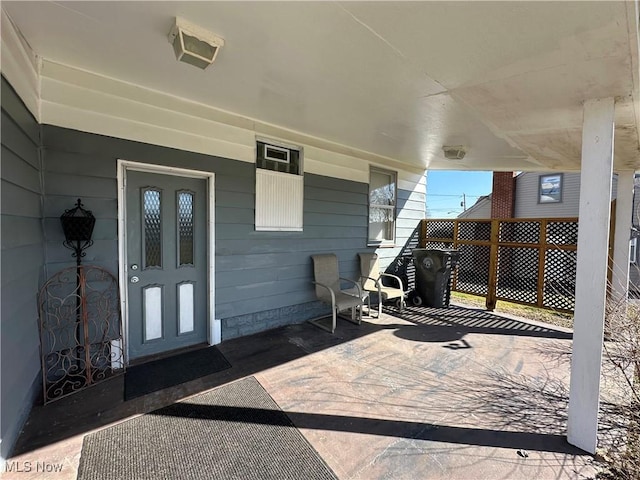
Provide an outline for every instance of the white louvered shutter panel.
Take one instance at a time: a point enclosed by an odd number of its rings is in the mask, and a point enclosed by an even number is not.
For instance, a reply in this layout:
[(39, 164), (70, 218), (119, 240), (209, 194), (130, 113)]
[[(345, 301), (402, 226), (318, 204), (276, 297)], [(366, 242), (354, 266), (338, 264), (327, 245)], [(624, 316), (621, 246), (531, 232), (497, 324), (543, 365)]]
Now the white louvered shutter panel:
[(270, 231), (303, 231), (303, 193), (304, 177), (300, 175), (295, 175), (263, 169), (256, 169), (256, 193), (255, 216), (255, 230)]

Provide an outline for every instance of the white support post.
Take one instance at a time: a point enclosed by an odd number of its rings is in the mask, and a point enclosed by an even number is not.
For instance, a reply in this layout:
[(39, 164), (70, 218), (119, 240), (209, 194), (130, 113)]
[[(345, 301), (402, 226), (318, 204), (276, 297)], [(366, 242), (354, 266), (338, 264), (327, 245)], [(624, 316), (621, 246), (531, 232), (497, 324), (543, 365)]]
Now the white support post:
[(584, 105), (580, 199), (576, 281), (576, 304), (575, 309), (568, 420), (568, 442), (590, 453), (595, 453), (597, 444), (599, 396), (607, 280), (608, 247), (613, 165), (614, 98), (588, 100)]
[(616, 306), (624, 308), (628, 294), (629, 283), (630, 253), (630, 231), (632, 224), (632, 218), (634, 182), (634, 170), (626, 170), (618, 172), (618, 176), (614, 241), (612, 286), (611, 287), (611, 300)]

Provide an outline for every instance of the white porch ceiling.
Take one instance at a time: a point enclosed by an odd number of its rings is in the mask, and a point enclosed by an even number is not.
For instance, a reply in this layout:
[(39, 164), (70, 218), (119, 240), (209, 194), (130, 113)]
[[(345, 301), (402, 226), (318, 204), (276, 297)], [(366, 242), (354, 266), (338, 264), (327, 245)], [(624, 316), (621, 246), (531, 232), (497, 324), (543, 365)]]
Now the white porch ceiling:
[[(616, 97), (616, 169), (640, 168), (638, 141), (638, 22), (635, 2), (145, 2), (2, 2), (2, 6), (36, 54), (44, 59), (89, 71), (392, 159), (417, 168), (465, 170), (579, 170), (581, 145), (582, 102), (591, 98)], [(167, 35), (177, 15), (223, 37), (226, 43), (213, 66), (204, 71), (176, 61)], [(463, 145), (469, 150), (464, 160), (445, 160), (442, 145)]]

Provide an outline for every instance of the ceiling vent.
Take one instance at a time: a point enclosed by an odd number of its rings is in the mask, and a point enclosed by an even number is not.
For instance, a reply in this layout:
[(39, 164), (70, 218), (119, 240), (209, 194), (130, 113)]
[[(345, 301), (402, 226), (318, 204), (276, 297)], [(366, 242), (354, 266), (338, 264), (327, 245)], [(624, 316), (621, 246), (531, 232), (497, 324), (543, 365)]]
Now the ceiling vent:
[(466, 154), (466, 150), (464, 146), (459, 145), (457, 146), (443, 146), (443, 150), (444, 152), (445, 158), (452, 160), (459, 160), (464, 158)]
[(169, 34), (169, 41), (173, 45), (176, 56), (178, 60), (195, 66), (199, 68), (204, 69), (213, 63), (224, 43), (223, 39), (210, 32), (179, 17), (176, 17), (175, 23)]

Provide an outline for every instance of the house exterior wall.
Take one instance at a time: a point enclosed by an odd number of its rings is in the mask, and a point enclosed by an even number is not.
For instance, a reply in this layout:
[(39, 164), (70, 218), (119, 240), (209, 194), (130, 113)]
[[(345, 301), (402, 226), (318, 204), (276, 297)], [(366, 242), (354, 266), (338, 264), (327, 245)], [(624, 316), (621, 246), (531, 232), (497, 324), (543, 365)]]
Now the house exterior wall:
[[(570, 172), (563, 173), (563, 184), (562, 201), (557, 203), (538, 203), (538, 188), (540, 175), (552, 174), (558, 172), (524, 172), (515, 177), (515, 204), (513, 218), (550, 218), (577, 217), (579, 206), (580, 173)], [(491, 200), (481, 199), (457, 218), (491, 219)], [(636, 225), (640, 224), (640, 213), (640, 199), (636, 199), (634, 211), (637, 218), (633, 219)], [(614, 174), (611, 199), (615, 199), (617, 195), (617, 177)], [(496, 192), (492, 192), (490, 199), (494, 196)]]
[[(540, 175), (553, 174), (558, 172), (525, 172), (516, 177), (516, 196), (514, 218), (551, 218), (574, 217), (578, 216), (580, 192), (580, 172), (563, 172), (562, 189), (562, 200), (557, 203), (538, 203), (539, 187), (539, 179)], [(617, 191), (617, 177), (614, 175), (611, 200), (616, 199)]]
[(1, 382), (0, 452), (2, 459), (6, 459), (40, 387), (40, 374), (37, 294), (42, 275), (42, 266), (44, 262), (44, 245), (41, 218), (41, 202), (42, 198), (40, 149), (40, 127), (3, 76), (1, 83), (2, 108), (1, 129), (2, 148), (1, 189), (2, 196), (1, 203), (2, 254), (1, 271), (1, 362), (3, 366)]
[[(378, 248), (382, 268), (386, 268), (417, 239), (418, 221), (425, 217), (425, 173), (385, 157), (250, 119), (182, 99), (46, 61), (39, 62), (15, 34), (9, 40), (3, 15), (3, 71), (9, 80), (2, 85), (3, 198), (2, 211), (2, 314), (2, 358), (21, 358), (20, 368), (2, 374), (2, 455), (5, 459), (39, 388), (39, 371), (36, 293), (47, 277), (76, 263), (64, 246), (59, 216), (80, 198), (96, 217), (92, 246), (87, 251), (84, 263), (101, 265), (115, 274), (118, 270), (117, 159), (216, 172), (216, 318), (222, 322), (222, 340), (304, 320), (329, 311), (316, 300), (311, 286), (312, 270), (310, 254), (334, 252), (339, 256), (341, 275), (356, 279), (359, 275), (357, 252), (376, 250), (367, 246), (369, 168), (373, 166), (397, 172), (396, 248)], [(304, 232), (256, 232), (254, 228), (255, 190), (255, 143), (257, 135), (304, 147)], [(11, 82), (18, 86), (18, 94), (4, 95)], [(20, 152), (10, 160), (6, 150)]]
[[(172, 149), (45, 125), (43, 131), (45, 203), (44, 222), (46, 241), (46, 273), (50, 275), (74, 263), (68, 250), (63, 249), (59, 215), (80, 197), (85, 205), (96, 217), (93, 246), (87, 250), (86, 263), (101, 265), (116, 274), (118, 270), (116, 162), (120, 159), (212, 172), (216, 174), (215, 210), (216, 226), (216, 317), (221, 319), (223, 340), (286, 324), (304, 321), (327, 311), (325, 306), (317, 302), (311, 285), (312, 275), (311, 254), (333, 252), (339, 256), (341, 275), (351, 278), (359, 277), (357, 252), (373, 250), (367, 246), (368, 212), (368, 184), (309, 173), (304, 174), (304, 228), (302, 232), (256, 232), (254, 227), (255, 189), (255, 164)], [(416, 183), (412, 190), (398, 188), (397, 248), (382, 248), (378, 250), (384, 267), (391, 262), (414, 233), (419, 222), (424, 216), (424, 181)], [(403, 173), (399, 172), (401, 186), (411, 185)]]

